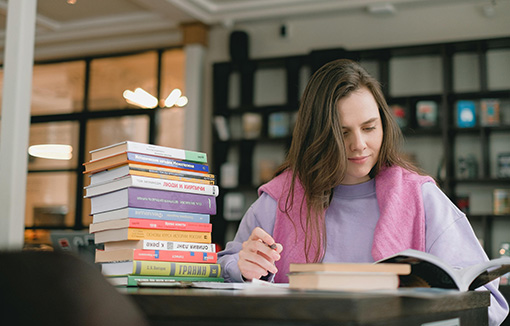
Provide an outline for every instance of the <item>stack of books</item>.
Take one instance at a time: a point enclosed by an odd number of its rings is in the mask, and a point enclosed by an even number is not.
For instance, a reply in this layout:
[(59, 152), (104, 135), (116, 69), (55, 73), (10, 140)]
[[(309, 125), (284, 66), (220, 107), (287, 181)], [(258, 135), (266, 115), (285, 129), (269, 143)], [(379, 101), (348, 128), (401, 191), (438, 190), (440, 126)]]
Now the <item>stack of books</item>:
[(212, 225), (209, 218), (216, 213), (216, 198), (219, 192), (214, 175), (210, 174), (205, 153), (184, 150), (128, 141), (90, 151), (91, 161), (84, 163), (84, 173), (90, 175), (90, 185), (85, 187), (85, 197), (90, 198), (92, 221), (89, 228), (96, 244), (104, 244), (104, 249), (96, 250), (95, 261), (101, 265), (102, 273), (115, 285), (137, 286), (143, 284), (168, 284), (177, 282), (222, 281), (215, 245), (211, 243)]

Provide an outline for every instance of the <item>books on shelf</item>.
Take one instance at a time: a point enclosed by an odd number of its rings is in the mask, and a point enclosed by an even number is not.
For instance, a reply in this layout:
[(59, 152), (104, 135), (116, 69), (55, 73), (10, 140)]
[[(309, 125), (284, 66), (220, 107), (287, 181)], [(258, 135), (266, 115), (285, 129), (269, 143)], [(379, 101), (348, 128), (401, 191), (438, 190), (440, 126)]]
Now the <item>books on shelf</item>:
[(496, 126), (500, 124), (500, 101), (497, 99), (482, 99), (480, 102), (480, 108), (481, 114), (480, 121), (482, 126)]
[(187, 222), (210, 223), (210, 214), (204, 214), (184, 212), (138, 208), (130, 207), (126, 207), (118, 209), (95, 214), (92, 217), (92, 222), (96, 223), (113, 220), (128, 218), (137, 218), (154, 219)]
[(160, 250), (183, 251), (217, 252), (215, 243), (195, 243), (189, 242), (167, 241), (147, 239), (143, 239), (141, 240), (128, 240), (122, 241), (108, 242), (104, 243), (104, 250), (108, 251), (110, 250), (133, 249)]
[(91, 173), (100, 171), (120, 165), (130, 163), (135, 163), (171, 168), (187, 171), (207, 173), (209, 172), (209, 168), (207, 164), (179, 160), (145, 154), (142, 154), (131, 152), (122, 153), (95, 160), (86, 162), (83, 164), (85, 168), (85, 173)]
[(205, 153), (174, 148), (130, 141), (124, 141), (114, 144), (90, 151), (91, 161), (118, 154), (125, 152), (133, 152), (158, 156), (200, 163), (207, 163), (207, 154)]
[(189, 171), (148, 165), (144, 164), (128, 163), (109, 168), (96, 173), (90, 174), (90, 185), (100, 184), (106, 182), (129, 175), (135, 175), (172, 180), (199, 183), (215, 185), (216, 184), (215, 177), (213, 174)]
[(510, 152), (503, 152), (497, 154), (497, 173), (498, 177), (505, 178), (509, 178), (510, 176)]
[(269, 114), (268, 121), (268, 136), (272, 138), (287, 137), (290, 133), (290, 112), (274, 112)]
[(310, 263), (308, 264), (290, 264), (289, 271), (289, 288), (299, 290), (351, 291), (358, 291), (377, 290), (396, 289), (399, 285), (399, 274), (409, 274), (411, 270), (410, 266), (405, 264), (382, 264), (360, 263)]
[(475, 127), (476, 123), (476, 105), (474, 101), (468, 100), (462, 100), (457, 102), (456, 107), (457, 105), (457, 126), (461, 128)]
[(162, 210), (181, 211), (186, 212), (208, 214), (212, 215), (216, 214), (216, 196), (211, 196), (177, 192), (171, 191), (129, 187), (90, 198), (91, 202), (91, 214), (96, 214), (102, 212), (128, 207), (143, 208)]
[(190, 231), (201, 232), (212, 232), (212, 224), (208, 223), (182, 222), (176, 221), (147, 219), (129, 218), (121, 219), (89, 224), (89, 232), (93, 233), (110, 229), (131, 228), (153, 229), (168, 230)]
[(495, 215), (510, 215), (510, 189), (494, 189), (493, 192), (493, 211)]
[(86, 197), (90, 197), (99, 195), (125, 188), (130, 187), (165, 190), (186, 193), (198, 194), (203, 195), (218, 196), (219, 192), (219, 187), (215, 185), (201, 184), (190, 182), (177, 181), (134, 175), (127, 175), (104, 183), (96, 184), (85, 187), (86, 193)]
[(95, 257), (95, 263), (126, 261), (141, 260), (161, 261), (182, 262), (203, 263), (217, 263), (217, 253), (213, 252), (176, 251), (164, 250), (125, 249), (120, 249), (118, 250), (96, 250)]
[(457, 289), (461, 291), (473, 290), (486, 284), (510, 271), (510, 257), (497, 258), (486, 262), (460, 269), (455, 268), (431, 254), (411, 249), (408, 249), (390, 257), (381, 260), (376, 263), (389, 264), (393, 263), (402, 264), (409, 264), (412, 272), (408, 275), (400, 275), (400, 287), (433, 287), (449, 289)]
[(416, 114), (417, 124), (421, 127), (432, 127), (437, 125), (438, 110), (437, 103), (433, 101), (418, 101), (416, 105)]
[(130, 274), (135, 275), (164, 276), (175, 276), (198, 277), (221, 277), (221, 266), (216, 263), (186, 263), (161, 261), (133, 260), (134, 261), (101, 263), (102, 273), (107, 276), (120, 275), (126, 275)]

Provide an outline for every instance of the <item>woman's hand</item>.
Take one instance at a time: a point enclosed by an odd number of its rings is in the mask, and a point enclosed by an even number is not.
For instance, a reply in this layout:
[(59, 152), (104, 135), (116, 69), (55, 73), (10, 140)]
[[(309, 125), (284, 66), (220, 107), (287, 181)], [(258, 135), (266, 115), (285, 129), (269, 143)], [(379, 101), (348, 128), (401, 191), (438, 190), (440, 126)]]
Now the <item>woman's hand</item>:
[[(274, 274), (278, 271), (274, 263), (280, 259), (280, 254), (283, 249), (282, 245), (275, 243), (274, 239), (265, 231), (261, 227), (256, 227), (252, 232), (248, 240), (243, 243), (243, 248), (239, 253), (238, 265), (242, 275), (246, 279), (250, 280), (254, 279), (258, 279), (268, 274), (269, 271)], [(273, 246), (276, 249), (272, 249)]]

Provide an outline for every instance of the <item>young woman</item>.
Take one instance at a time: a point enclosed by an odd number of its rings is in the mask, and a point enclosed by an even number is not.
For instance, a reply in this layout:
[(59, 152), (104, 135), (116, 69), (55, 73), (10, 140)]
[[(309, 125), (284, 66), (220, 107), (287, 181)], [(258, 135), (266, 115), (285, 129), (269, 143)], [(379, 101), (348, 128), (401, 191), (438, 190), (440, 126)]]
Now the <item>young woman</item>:
[[(432, 178), (424, 174), (401, 154), (400, 148), (403, 137), (386, 103), (378, 82), (354, 61), (341, 59), (328, 63), (313, 75), (303, 94), (293, 135), (293, 140), (286, 159), (272, 180), (259, 188), (259, 197), (244, 215), (235, 238), (219, 256), (223, 277), (231, 283), (254, 279), (264, 279), (276, 282), (288, 282), (287, 274), (290, 263), (309, 262), (373, 262), (409, 248), (431, 253), (455, 266), (468, 266), (488, 259), (477, 239), (466, 217), (437, 186)], [(490, 324), (497, 325), (504, 320), (508, 312), (508, 305), (498, 290), (498, 280), (484, 286), (491, 291)]]

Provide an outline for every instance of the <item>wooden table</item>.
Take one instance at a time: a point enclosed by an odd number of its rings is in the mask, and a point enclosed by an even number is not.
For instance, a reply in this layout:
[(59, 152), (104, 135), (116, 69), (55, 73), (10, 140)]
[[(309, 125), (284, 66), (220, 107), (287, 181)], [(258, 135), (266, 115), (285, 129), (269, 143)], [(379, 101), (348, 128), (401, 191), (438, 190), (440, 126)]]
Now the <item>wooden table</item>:
[(388, 325), (397, 326), (422, 325), (427, 323), (455, 319), (443, 325), (454, 326), (460, 321), (461, 326), (482, 326), (488, 323), (487, 308), (490, 301), (488, 292), (473, 292), (450, 294), (438, 292), (424, 297), (411, 297), (407, 295), (335, 292), (299, 292), (289, 291), (276, 293), (235, 290), (158, 288), (134, 288), (119, 289), (131, 297), (147, 316), (152, 325), (204, 325), (209, 326), (224, 325), (276, 325), (280, 326), (295, 325), (361, 325), (365, 326)]

